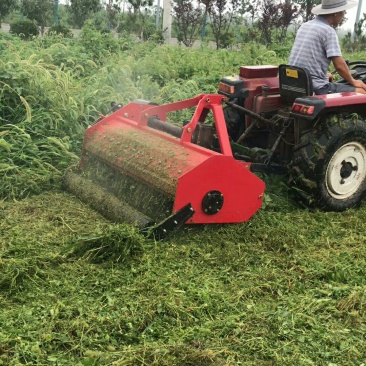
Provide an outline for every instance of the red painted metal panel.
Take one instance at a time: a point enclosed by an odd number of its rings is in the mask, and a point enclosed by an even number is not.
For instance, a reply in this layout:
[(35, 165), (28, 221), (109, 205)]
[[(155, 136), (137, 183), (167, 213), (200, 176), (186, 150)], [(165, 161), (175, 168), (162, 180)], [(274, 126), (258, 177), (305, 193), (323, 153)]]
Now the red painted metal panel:
[(336, 93), (324, 95), (317, 95), (316, 97), (325, 101), (326, 105), (326, 107), (337, 107), (351, 105), (358, 105), (365, 104), (366, 107), (366, 96), (365, 94), (361, 94), (354, 92), (347, 92), (345, 93)]
[[(181, 177), (178, 181), (174, 210), (177, 211), (190, 201), (195, 212), (189, 223), (203, 224), (212, 223), (233, 223), (244, 222), (250, 219), (259, 209), (262, 205), (265, 183), (249, 171), (250, 164), (237, 161), (231, 157), (216, 155), (209, 158)], [(202, 208), (202, 202), (206, 194), (211, 191), (217, 191), (222, 193), (223, 197), (223, 205), (218, 213), (211, 215), (206, 214)]]
[(278, 68), (277, 66), (269, 65), (255, 65), (253, 66), (241, 66), (240, 68), (239, 75), (244, 78), (260, 78), (277, 77), (278, 73)]

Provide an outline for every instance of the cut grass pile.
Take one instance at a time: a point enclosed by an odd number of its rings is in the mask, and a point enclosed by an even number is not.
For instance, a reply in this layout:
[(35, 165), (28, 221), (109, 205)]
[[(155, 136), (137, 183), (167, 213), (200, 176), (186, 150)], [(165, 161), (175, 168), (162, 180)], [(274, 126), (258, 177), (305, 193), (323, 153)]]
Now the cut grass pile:
[(162, 243), (142, 238), (131, 226), (113, 225), (68, 194), (60, 192), (50, 192), (14, 203), (1, 203), (0, 241), (0, 365), (194, 365), (361, 365), (366, 362), (365, 336), (366, 332), (366, 260), (364, 223), (366, 218), (366, 206), (343, 213), (309, 212), (293, 206), (282, 196), (270, 194), (272, 200), (247, 223), (223, 226), (189, 226)]

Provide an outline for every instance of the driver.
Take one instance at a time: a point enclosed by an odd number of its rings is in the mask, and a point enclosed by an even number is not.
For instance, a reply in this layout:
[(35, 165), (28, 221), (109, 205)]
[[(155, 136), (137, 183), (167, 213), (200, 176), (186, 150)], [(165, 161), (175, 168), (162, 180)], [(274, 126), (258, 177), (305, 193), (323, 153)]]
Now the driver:
[[(342, 56), (338, 38), (335, 29), (343, 20), (347, 9), (357, 6), (357, 2), (353, 0), (322, 0), (321, 4), (316, 6), (312, 9), (312, 13), (318, 16), (316, 18), (303, 24), (298, 31), (290, 54), (289, 63), (291, 65), (308, 69), (311, 75), (312, 79), (314, 93), (318, 95), (342, 92), (355, 92), (366, 94), (366, 84), (359, 80), (355, 80), (352, 76), (346, 63)], [(328, 71), (331, 61), (337, 73), (349, 84), (333, 83), (333, 75)]]

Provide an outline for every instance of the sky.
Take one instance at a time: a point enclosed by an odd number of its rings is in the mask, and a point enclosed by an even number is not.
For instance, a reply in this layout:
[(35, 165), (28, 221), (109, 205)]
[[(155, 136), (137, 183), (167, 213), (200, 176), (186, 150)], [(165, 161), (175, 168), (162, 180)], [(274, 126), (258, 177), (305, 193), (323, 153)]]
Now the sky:
[[(354, 8), (347, 10), (347, 15), (346, 13), (347, 21), (343, 26), (342, 24), (342, 27), (343, 29), (348, 30), (353, 30), (354, 25), (356, 18), (357, 11), (357, 7), (354, 7)], [(366, 0), (363, 0), (362, 5), (360, 16), (360, 19), (362, 19), (363, 15), (363, 13), (366, 13)]]

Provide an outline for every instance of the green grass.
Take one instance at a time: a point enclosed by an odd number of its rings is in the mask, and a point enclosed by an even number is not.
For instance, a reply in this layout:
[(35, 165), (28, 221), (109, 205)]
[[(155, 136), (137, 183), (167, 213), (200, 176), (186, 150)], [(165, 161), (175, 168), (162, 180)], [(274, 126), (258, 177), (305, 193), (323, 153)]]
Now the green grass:
[(67, 193), (51, 192), (14, 203), (3, 203), (1, 207), (1, 267), (0, 364), (7, 365), (318, 365), (360, 365), (366, 361), (365, 341), (366, 327), (366, 260), (364, 227), (366, 207), (342, 213), (306, 212), (283, 197), (272, 195), (272, 201), (248, 222), (236, 225), (188, 226), (163, 243), (142, 238), (131, 226), (112, 225)]

